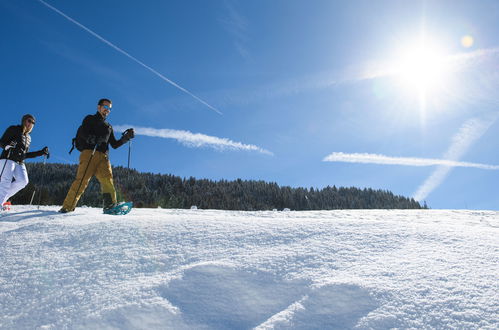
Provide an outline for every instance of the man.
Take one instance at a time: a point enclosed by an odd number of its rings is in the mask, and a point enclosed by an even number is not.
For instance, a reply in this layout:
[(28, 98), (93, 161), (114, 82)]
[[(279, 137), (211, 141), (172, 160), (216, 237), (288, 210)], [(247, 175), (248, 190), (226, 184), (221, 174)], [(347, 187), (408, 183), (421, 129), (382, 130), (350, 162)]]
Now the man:
[(31, 142), (30, 132), (34, 129), (35, 121), (34, 115), (28, 114), (22, 116), (21, 125), (14, 125), (7, 128), (0, 140), (0, 147), (4, 149), (0, 157), (0, 167), (1, 171), (0, 176), (0, 206), (3, 206), (5, 202), (28, 184), (28, 176), (24, 160), (28, 158), (32, 158), (45, 155), (48, 159), (49, 155), (49, 150), (47, 146), (37, 152), (28, 152)]
[(117, 204), (116, 193), (114, 186), (111, 165), (109, 159), (109, 144), (115, 149), (121, 146), (134, 137), (134, 133), (133, 129), (128, 129), (118, 141), (115, 137), (112, 126), (106, 120), (112, 108), (112, 102), (108, 99), (102, 99), (98, 101), (97, 109), (97, 113), (93, 115), (89, 115), (85, 117), (77, 135), (77, 148), (81, 151), (76, 178), (71, 186), (69, 191), (59, 212), (64, 213), (74, 211), (78, 201), (88, 185), (91, 178), (95, 175), (100, 183), (104, 204), (104, 211), (111, 209)]

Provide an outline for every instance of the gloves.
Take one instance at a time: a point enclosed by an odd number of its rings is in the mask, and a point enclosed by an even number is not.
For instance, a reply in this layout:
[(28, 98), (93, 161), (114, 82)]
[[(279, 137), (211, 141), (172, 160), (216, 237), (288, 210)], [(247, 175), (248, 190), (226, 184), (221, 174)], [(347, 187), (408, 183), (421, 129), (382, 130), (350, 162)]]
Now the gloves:
[(126, 132), (123, 132), (122, 139), (122, 140), (126, 142), (133, 138), (134, 138), (134, 129), (132, 128), (130, 128), (124, 131)]
[(12, 149), (10, 148), (15, 148), (17, 144), (17, 142), (16, 141), (12, 141), (10, 144), (6, 145), (4, 149), (7, 150)]
[(51, 156), (50, 155), (49, 149), (46, 145), (41, 151), (42, 155), (45, 155), (47, 159)]

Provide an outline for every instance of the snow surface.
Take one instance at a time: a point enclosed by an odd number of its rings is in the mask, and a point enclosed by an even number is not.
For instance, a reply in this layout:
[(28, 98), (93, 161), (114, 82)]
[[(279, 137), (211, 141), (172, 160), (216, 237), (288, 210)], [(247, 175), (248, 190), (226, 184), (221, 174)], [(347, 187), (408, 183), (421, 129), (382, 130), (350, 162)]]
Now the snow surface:
[(424, 328), (499, 329), (499, 213), (487, 211), (402, 210), (363, 210), (284, 212), (246, 212), (203, 210), (134, 209), (128, 216), (103, 215), (99, 209), (81, 208), (70, 214), (58, 214), (55, 207), (16, 206), (0, 218), (0, 329), (349, 329)]

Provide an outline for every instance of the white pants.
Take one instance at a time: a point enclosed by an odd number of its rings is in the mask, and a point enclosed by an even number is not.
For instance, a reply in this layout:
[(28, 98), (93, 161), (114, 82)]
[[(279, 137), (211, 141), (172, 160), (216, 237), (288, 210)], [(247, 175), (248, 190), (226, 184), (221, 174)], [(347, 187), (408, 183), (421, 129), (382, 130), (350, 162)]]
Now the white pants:
[[(15, 195), (18, 191), (22, 189), (27, 185), (29, 181), (27, 172), (25, 164), (20, 164), (15, 162), (11, 160), (1, 159), (0, 162), (0, 171), (4, 169), (1, 176), (0, 185), (0, 206), (8, 200), (11, 196)], [(13, 182), (13, 178), (16, 180)]]

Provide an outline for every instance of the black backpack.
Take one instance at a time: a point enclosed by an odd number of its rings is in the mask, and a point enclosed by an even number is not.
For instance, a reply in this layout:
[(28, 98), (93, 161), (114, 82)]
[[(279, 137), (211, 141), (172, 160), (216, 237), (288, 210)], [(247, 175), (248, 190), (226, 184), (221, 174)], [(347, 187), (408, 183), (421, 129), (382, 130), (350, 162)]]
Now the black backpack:
[(69, 155), (75, 148), (80, 152), (84, 150), (84, 148), (86, 141), (83, 137), (82, 134), (82, 126), (80, 126), (77, 131), (76, 135), (72, 140), (72, 146), (69, 152)]

